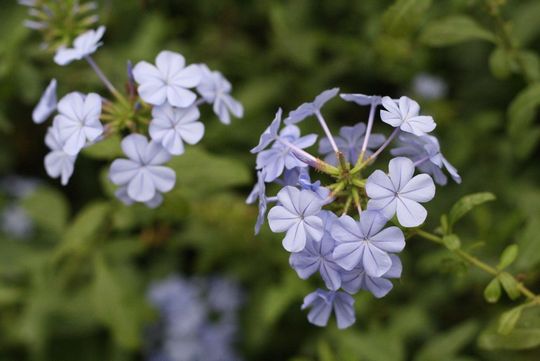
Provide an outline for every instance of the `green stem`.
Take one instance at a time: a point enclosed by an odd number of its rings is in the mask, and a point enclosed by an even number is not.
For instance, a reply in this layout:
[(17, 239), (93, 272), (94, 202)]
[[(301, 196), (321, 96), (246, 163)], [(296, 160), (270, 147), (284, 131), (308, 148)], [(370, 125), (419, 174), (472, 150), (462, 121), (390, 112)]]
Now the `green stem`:
[[(478, 268), (487, 273), (496, 277), (500, 274), (500, 270), (496, 268), (491, 266), (472, 255), (461, 249), (449, 250), (470, 264)], [(415, 234), (423, 238), (439, 244), (443, 245), (444, 243), (442, 238), (436, 235), (420, 229), (415, 230)], [(523, 295), (529, 299), (534, 300), (539, 300), (538, 295), (533, 292), (525, 286), (520, 282), (512, 275), (517, 284), (517, 288), (521, 293)]]

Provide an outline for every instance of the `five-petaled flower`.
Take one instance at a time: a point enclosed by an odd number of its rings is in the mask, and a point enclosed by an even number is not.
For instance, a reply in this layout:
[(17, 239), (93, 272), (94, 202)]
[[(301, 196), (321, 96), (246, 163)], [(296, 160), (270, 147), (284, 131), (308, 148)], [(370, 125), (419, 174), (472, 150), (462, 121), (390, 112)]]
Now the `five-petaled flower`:
[(63, 66), (68, 64), (75, 60), (80, 60), (89, 55), (93, 54), (102, 44), (100, 41), (104, 34), (106, 29), (105, 26), (101, 26), (96, 30), (89, 30), (77, 37), (74, 41), (73, 48), (60, 47), (55, 54), (54, 60), (57, 64)]
[(419, 115), (420, 107), (417, 102), (405, 96), (400, 97), (398, 101), (396, 101), (387, 96), (382, 98), (382, 104), (385, 109), (380, 111), (381, 120), (386, 123), (394, 127), (399, 127), (402, 131), (414, 134), (414, 135), (421, 136), (434, 130), (436, 126), (435, 122), (431, 116), (423, 116)]
[(389, 253), (394, 253), (402, 251), (405, 245), (403, 232), (397, 227), (393, 226), (383, 229), (388, 221), (379, 211), (366, 210), (361, 213), (359, 222), (355, 221), (352, 217), (345, 215), (341, 216), (338, 221), (333, 224), (331, 233), (337, 244), (333, 253), (334, 261), (345, 269), (350, 270), (359, 265), (365, 270), (368, 275), (375, 277), (380, 277), (388, 271), (392, 264)]
[(157, 142), (153, 141), (149, 142), (143, 135), (136, 134), (132, 134), (123, 139), (121, 145), (123, 151), (129, 159), (116, 159), (111, 165), (109, 177), (114, 184), (121, 186), (127, 186), (127, 195), (136, 202), (146, 202), (150, 201), (155, 197), (157, 192), (164, 193), (170, 191), (174, 186), (176, 179), (176, 173), (170, 168), (163, 166), (163, 164), (169, 161), (172, 156)]
[(152, 139), (161, 143), (166, 150), (173, 155), (180, 155), (184, 153), (184, 142), (192, 145), (198, 143), (203, 137), (205, 128), (203, 123), (199, 121), (200, 113), (197, 107), (193, 105), (187, 108), (177, 108), (165, 103), (164, 105), (152, 108), (152, 114), (153, 118), (149, 126), (149, 132)]
[(133, 74), (135, 81), (139, 84), (138, 91), (141, 98), (147, 103), (158, 106), (168, 102), (170, 105), (183, 108), (188, 107), (194, 103), (197, 97), (195, 93), (187, 88), (193, 88), (200, 84), (201, 77), (200, 66), (193, 64), (185, 67), (185, 59), (181, 54), (169, 51), (162, 51), (157, 56), (155, 66), (145, 61), (139, 62), (133, 69)]
[(268, 215), (269, 225), (273, 232), (287, 232), (282, 244), (286, 250), (290, 252), (298, 252), (304, 249), (308, 237), (312, 238), (316, 241), (320, 241), (323, 235), (324, 228), (323, 221), (318, 215), (323, 205), (322, 201), (316, 193), (308, 190), (300, 190), (291, 186), (287, 186), (278, 193), (277, 197), (279, 204), (271, 209)]
[(213, 104), (213, 110), (223, 124), (230, 124), (230, 114), (232, 114), (238, 118), (242, 118), (244, 111), (242, 104), (233, 98), (230, 94), (232, 87), (229, 81), (218, 71), (212, 71), (204, 64), (200, 64), (201, 76), (201, 81), (197, 88), (197, 90), (206, 101)]
[(76, 92), (72, 92), (63, 97), (58, 104), (58, 110), (59, 114), (55, 116), (53, 126), (58, 129), (59, 136), (64, 146), (64, 151), (71, 155), (76, 155), (85, 145), (87, 141), (94, 142), (103, 132), (103, 126), (99, 120), (101, 112), (101, 98), (98, 94), (92, 93), (85, 95)]
[(344, 329), (355, 323), (354, 298), (347, 293), (339, 291), (328, 291), (317, 289), (317, 290), (307, 295), (304, 299), (302, 309), (312, 308), (311, 309), (308, 314), (308, 318), (309, 322), (317, 326), (322, 327), (326, 326), (333, 309), (336, 316), (337, 325), (339, 329)]
[(375, 170), (366, 181), (366, 191), (367, 195), (370, 199), (368, 202), (368, 209), (375, 209), (379, 210), (389, 219), (397, 213), (397, 218), (400, 224), (405, 227), (414, 227), (418, 226), (424, 222), (427, 216), (427, 211), (420, 203), (427, 202), (433, 198), (435, 193), (435, 186), (431, 177), (426, 174), (420, 174), (413, 177), (415, 168), (413, 163), (410, 159), (403, 157), (399, 157), (391, 160), (389, 164), (389, 175), (380, 170)]

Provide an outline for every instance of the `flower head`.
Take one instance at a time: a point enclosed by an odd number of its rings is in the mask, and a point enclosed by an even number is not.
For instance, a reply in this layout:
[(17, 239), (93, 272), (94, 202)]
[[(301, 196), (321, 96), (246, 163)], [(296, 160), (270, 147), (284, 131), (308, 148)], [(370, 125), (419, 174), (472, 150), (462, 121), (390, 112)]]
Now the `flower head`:
[(176, 180), (176, 173), (171, 169), (162, 165), (170, 160), (170, 154), (158, 143), (154, 141), (149, 142), (143, 135), (135, 134), (131, 134), (123, 139), (121, 145), (123, 151), (129, 159), (118, 159), (113, 162), (110, 169), (109, 177), (114, 184), (121, 186), (127, 186), (127, 195), (136, 202), (148, 202), (152, 200), (158, 192), (163, 193), (170, 191), (173, 187)]
[(420, 108), (417, 102), (407, 97), (403, 96), (397, 101), (394, 100), (387, 96), (382, 98), (382, 104), (385, 109), (380, 111), (381, 120), (386, 123), (394, 127), (399, 127), (402, 131), (414, 134), (420, 136), (430, 132), (435, 129), (436, 125), (432, 117), (419, 115)]
[(66, 185), (73, 173), (76, 156), (68, 154), (64, 150), (64, 146), (57, 128), (53, 126), (48, 129), (45, 139), (45, 142), (51, 151), (45, 156), (44, 163), (47, 174), (53, 178), (61, 178), (61, 184)]
[(327, 102), (336, 96), (339, 92), (339, 88), (332, 88), (334, 89), (325, 90), (315, 98), (313, 102), (305, 103), (301, 105), (295, 110), (290, 112), (288, 116), (285, 120), (285, 124), (295, 124), (314, 114), (319, 111), (325, 104)]
[(197, 88), (198, 91), (206, 101), (213, 104), (213, 110), (223, 124), (230, 124), (230, 114), (232, 114), (238, 118), (242, 118), (244, 111), (242, 104), (233, 98), (230, 94), (232, 87), (229, 81), (218, 71), (212, 71), (204, 64), (200, 64), (201, 76), (201, 81)]
[(101, 26), (96, 30), (89, 30), (77, 37), (74, 41), (73, 48), (60, 47), (55, 54), (54, 60), (57, 64), (63, 66), (68, 64), (75, 60), (79, 60), (95, 52), (102, 44), (100, 41), (104, 34), (106, 29), (105, 26)]
[[(343, 154), (345, 158), (345, 160), (352, 164), (355, 164), (359, 157), (364, 139), (366, 129), (366, 125), (361, 122), (352, 127), (345, 126), (340, 129), (340, 136), (335, 136), (335, 141), (338, 148)], [(338, 161), (329, 141), (328, 138), (323, 138), (319, 143), (319, 153), (326, 154), (325, 161), (333, 165), (337, 165)], [(380, 134), (371, 134), (368, 141), (366, 154), (367, 158), (372, 153), (371, 149), (375, 149), (379, 147), (384, 143), (385, 139), (384, 135)]]
[(301, 251), (296, 253), (292, 253), (289, 259), (290, 266), (296, 271), (300, 278), (306, 279), (316, 272), (319, 272), (327, 288), (331, 290), (338, 290), (341, 286), (341, 276), (342, 268), (333, 260), (333, 253), (335, 246), (335, 242), (330, 233), (333, 222), (337, 220), (337, 216), (328, 211), (321, 211), (320, 216), (323, 220), (324, 226), (324, 234), (321, 240), (317, 242), (313, 238), (308, 238), (305, 248)]
[(384, 297), (393, 288), (393, 284), (389, 279), (401, 277), (402, 267), (401, 261), (397, 255), (389, 254), (392, 264), (389, 270), (380, 277), (375, 277), (371, 276), (360, 266), (355, 267), (353, 270), (341, 273), (342, 281), (342, 288), (349, 293), (353, 294), (362, 289), (371, 292), (375, 297), (380, 298)]
[(133, 75), (136, 81), (139, 85), (138, 90), (140, 97), (147, 103), (158, 106), (167, 102), (172, 106), (184, 108), (193, 104), (197, 97), (195, 93), (187, 89), (198, 86), (201, 79), (201, 75), (199, 66), (193, 64), (185, 67), (185, 59), (181, 54), (169, 51), (162, 51), (156, 56), (156, 66), (144, 61), (140, 62), (133, 68)]
[(52, 79), (44, 92), (37, 105), (34, 109), (32, 115), (33, 120), (35, 124), (40, 124), (47, 120), (56, 109), (57, 107), (57, 97), (56, 95), (57, 83), (56, 79)]
[(327, 325), (330, 315), (333, 309), (336, 316), (337, 325), (339, 329), (344, 329), (355, 323), (354, 301), (353, 297), (345, 292), (327, 291), (317, 289), (317, 290), (307, 295), (304, 299), (302, 309), (312, 308), (311, 309), (308, 314), (308, 318), (309, 322), (317, 326), (323, 327)]
[(98, 94), (92, 93), (85, 95), (76, 92), (72, 92), (63, 97), (58, 104), (58, 110), (59, 114), (55, 116), (53, 124), (56, 129), (57, 127), (60, 139), (64, 145), (64, 151), (71, 155), (76, 155), (85, 145), (87, 141), (95, 141), (103, 132), (103, 126), (99, 120), (101, 112), (101, 98)]
[(400, 224), (405, 227), (416, 227), (423, 223), (427, 216), (427, 211), (420, 203), (426, 202), (432, 199), (435, 193), (435, 186), (431, 177), (426, 174), (421, 174), (413, 177), (415, 168), (413, 163), (410, 159), (403, 157), (399, 157), (391, 160), (389, 164), (389, 175), (385, 174), (382, 170), (375, 170), (366, 181), (366, 193), (370, 199), (368, 203), (368, 208), (380, 210), (388, 219), (392, 218), (395, 213)]
[[(266, 182), (271, 182), (280, 176), (283, 172), (284, 168), (291, 169), (298, 167), (306, 167), (305, 163), (295, 156), (289, 145), (283, 143), (288, 143), (298, 148), (303, 149), (313, 145), (316, 141), (317, 135), (311, 134), (301, 137), (300, 130), (297, 126), (291, 125), (286, 127), (280, 132), (277, 140), (270, 149), (262, 150), (257, 157), (257, 169), (264, 170)], [(281, 143), (280, 139), (284, 141)]]
[(359, 222), (355, 221), (352, 217), (345, 215), (341, 216), (338, 221), (333, 224), (331, 233), (337, 244), (333, 254), (335, 261), (342, 267), (347, 270), (351, 270), (359, 265), (365, 270), (368, 275), (375, 277), (380, 277), (390, 269), (392, 262), (388, 253), (394, 253), (402, 251), (405, 245), (403, 232), (397, 227), (393, 226), (384, 228), (388, 220), (379, 211), (366, 210), (361, 213)]
[(324, 227), (322, 219), (318, 215), (323, 204), (321, 199), (314, 192), (307, 190), (300, 190), (294, 187), (288, 186), (282, 189), (277, 195), (279, 204), (271, 209), (268, 215), (269, 225), (273, 232), (287, 232), (282, 244), (286, 250), (290, 252), (298, 252), (304, 249), (308, 237), (312, 238), (316, 241), (320, 241), (323, 235)]
[(153, 118), (149, 127), (149, 132), (152, 139), (161, 143), (164, 148), (170, 153), (174, 155), (179, 155), (184, 153), (184, 142), (192, 145), (198, 143), (202, 138), (204, 134), (204, 124), (199, 121), (200, 113), (197, 107), (193, 105), (188, 108), (177, 108), (173, 107), (168, 104), (152, 108), (152, 114)]
[(420, 171), (431, 175), (437, 184), (442, 185), (446, 185), (447, 181), (446, 175), (442, 172), (442, 168), (445, 168), (456, 183), (461, 183), (461, 178), (456, 169), (441, 153), (440, 146), (437, 138), (431, 135), (427, 135), (418, 137), (411, 134), (403, 134), (398, 137), (402, 145), (391, 150), (391, 154), (395, 156), (404, 156), (412, 160)]

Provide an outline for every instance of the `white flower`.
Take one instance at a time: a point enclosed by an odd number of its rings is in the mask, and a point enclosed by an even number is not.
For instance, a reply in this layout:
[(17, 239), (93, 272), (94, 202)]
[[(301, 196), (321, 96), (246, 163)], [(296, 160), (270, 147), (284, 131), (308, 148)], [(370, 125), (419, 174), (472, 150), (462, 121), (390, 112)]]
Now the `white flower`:
[(431, 116), (420, 116), (419, 114), (420, 108), (417, 102), (405, 96), (400, 97), (399, 101), (396, 101), (387, 96), (382, 98), (382, 105), (387, 110), (381, 110), (380, 115), (382, 121), (394, 127), (399, 127), (402, 131), (421, 136), (434, 130), (436, 126), (435, 122)]
[(169, 51), (161, 51), (156, 58), (156, 66), (144, 61), (138, 63), (133, 70), (134, 79), (139, 84), (138, 91), (141, 98), (146, 102), (153, 105), (161, 105), (168, 101), (172, 106), (181, 107), (187, 107), (193, 104), (196, 98), (196, 94), (188, 89), (199, 85), (201, 77), (199, 66), (195, 65), (185, 66), (185, 58), (180, 54)]
[(105, 26), (101, 26), (96, 30), (89, 30), (77, 37), (74, 41), (73, 48), (60, 47), (55, 54), (54, 60), (57, 64), (63, 66), (68, 64), (75, 60), (79, 60), (95, 52), (102, 44), (100, 41), (104, 34), (106, 29)]
[(238, 118), (242, 118), (244, 111), (242, 104), (235, 100), (230, 94), (232, 87), (229, 81), (218, 71), (211, 71), (205, 64), (201, 64), (200, 67), (202, 77), (200, 85), (196, 89), (208, 103), (213, 103), (213, 110), (223, 124), (230, 124), (230, 114), (232, 114)]
[(52, 79), (43, 94), (40, 100), (36, 106), (33, 111), (32, 116), (34, 123), (39, 124), (43, 123), (56, 109), (57, 105), (57, 97), (56, 95), (57, 83), (56, 79)]
[(204, 134), (204, 124), (198, 121), (200, 114), (198, 108), (194, 105), (188, 108), (175, 108), (165, 103), (164, 105), (153, 108), (152, 113), (153, 118), (149, 127), (149, 132), (152, 139), (161, 143), (164, 148), (170, 153), (174, 155), (179, 155), (184, 153), (184, 146), (183, 142), (190, 144), (195, 144), (201, 140)]
[(64, 151), (71, 155), (75, 155), (84, 147), (87, 140), (91, 142), (95, 141), (103, 132), (103, 126), (99, 120), (101, 112), (101, 97), (97, 94), (91, 93), (86, 96), (76, 92), (72, 92), (63, 97), (58, 104), (58, 110), (59, 114), (54, 118), (53, 126), (58, 129), (61, 142), (64, 144)]
[(176, 179), (176, 173), (171, 169), (161, 165), (170, 160), (170, 155), (159, 143), (154, 141), (148, 142), (145, 136), (138, 134), (131, 134), (123, 139), (121, 145), (123, 151), (129, 159), (118, 159), (113, 162), (111, 166), (109, 175), (112, 182), (117, 185), (127, 187), (127, 195), (133, 200), (139, 202), (151, 202), (158, 192), (162, 193), (170, 191), (174, 186)]
[(45, 143), (51, 150), (46, 156), (44, 160), (45, 169), (48, 175), (53, 178), (61, 177), (61, 184), (66, 186), (74, 170), (74, 164), (76, 159), (76, 155), (70, 155), (63, 150), (63, 142), (61, 141), (58, 129), (53, 126), (48, 129), (45, 139)]

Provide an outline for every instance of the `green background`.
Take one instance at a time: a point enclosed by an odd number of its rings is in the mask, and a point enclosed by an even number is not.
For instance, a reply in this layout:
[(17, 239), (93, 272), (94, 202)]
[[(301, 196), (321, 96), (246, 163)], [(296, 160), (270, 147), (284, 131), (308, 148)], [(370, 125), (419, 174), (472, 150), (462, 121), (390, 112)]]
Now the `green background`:
[[(17, 240), (0, 234), (0, 360), (141, 360), (141, 329), (156, 316), (144, 299), (148, 283), (174, 272), (190, 275), (222, 274), (239, 279), (248, 297), (242, 312), (238, 348), (247, 360), (342, 361), (462, 361), (485, 360), (540, 360), (540, 315), (533, 307), (507, 337), (495, 332), (499, 315), (518, 304), (503, 294), (497, 304), (486, 303), (483, 293), (490, 276), (468, 267), (446, 249), (419, 238), (410, 239), (402, 256), (405, 272), (388, 296), (378, 301), (366, 293), (356, 295), (357, 323), (346, 331), (338, 331), (333, 321), (324, 330), (309, 324), (300, 308), (303, 297), (319, 285), (317, 278), (302, 282), (288, 265), (288, 255), (266, 225), (259, 237), (252, 236), (257, 209), (243, 203), (254, 181), (254, 158), (249, 152), (279, 106), (288, 112), (325, 89), (337, 86), (344, 92), (409, 96), (420, 102), (424, 113), (433, 115), (438, 124), (436, 132), (446, 157), (459, 169), (463, 182), (438, 188), (436, 197), (428, 206), (427, 229), (437, 228), (440, 218), (463, 194), (492, 191), (498, 200), (474, 209), (455, 228), (464, 249), (495, 265), (503, 248), (516, 242), (520, 249), (516, 260), (508, 269), (533, 290), (540, 290), (540, 151), (538, 145), (540, 129), (536, 108), (540, 103), (540, 68), (537, 54), (540, 50), (539, 1), (417, 0), (371, 1), (272, 1), (268, 0), (100, 1), (100, 21), (108, 27), (104, 43), (94, 58), (119, 88), (126, 80), (126, 61), (152, 60), (162, 48), (181, 52), (189, 63), (203, 62), (220, 71), (233, 83), (233, 95), (243, 103), (246, 115), (229, 126), (221, 125), (210, 111), (202, 112), (207, 131), (202, 142), (171, 163), (177, 174), (177, 185), (157, 211), (140, 206), (125, 207), (112, 197), (105, 170), (120, 150), (103, 145), (79, 157), (74, 174), (67, 188), (47, 178), (43, 166), (45, 125), (33, 125), (30, 113), (50, 78), (59, 80), (59, 95), (74, 91), (107, 93), (87, 65), (80, 61), (64, 68), (54, 65), (51, 55), (39, 49), (39, 36), (22, 26), (26, 9), (3, 0), (0, 15), (0, 175), (19, 174), (43, 180), (39, 191), (19, 201), (36, 224), (31, 239)], [(335, 99), (325, 107), (325, 115), (335, 134), (341, 126), (366, 120), (368, 110)], [(415, 92), (412, 82), (421, 72), (440, 77), (447, 85), (447, 94), (441, 99), (426, 99)], [(12, 200), (9, 193), (0, 194), (0, 208)], [(319, 131), (313, 121), (302, 130)]]

